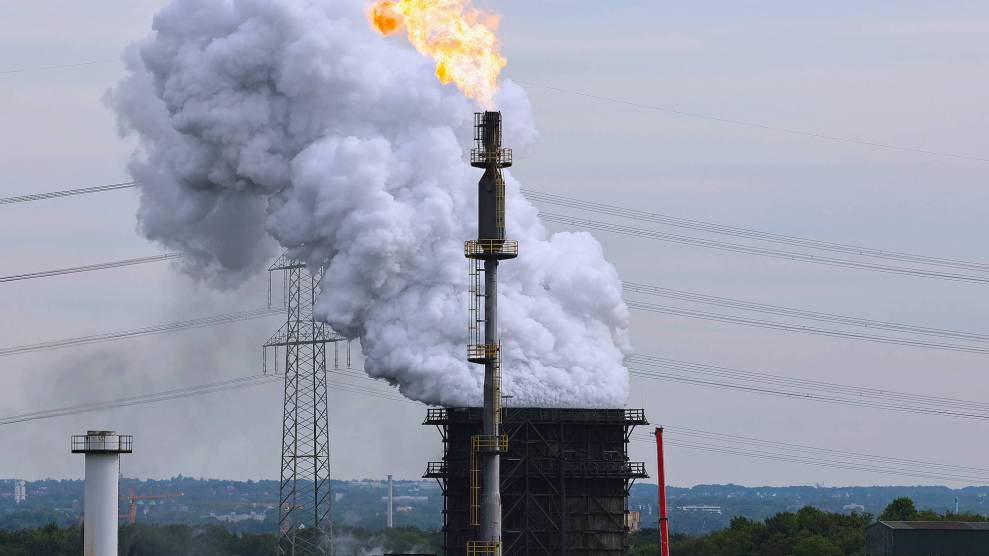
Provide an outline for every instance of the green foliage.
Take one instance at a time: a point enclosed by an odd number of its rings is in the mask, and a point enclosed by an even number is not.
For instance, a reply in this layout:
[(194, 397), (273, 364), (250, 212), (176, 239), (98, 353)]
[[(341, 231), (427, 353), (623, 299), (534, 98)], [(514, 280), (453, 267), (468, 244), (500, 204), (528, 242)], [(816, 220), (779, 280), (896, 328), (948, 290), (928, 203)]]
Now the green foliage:
[(0, 554), (7, 556), (74, 556), (82, 553), (83, 549), (82, 536), (82, 529), (78, 526), (73, 526), (66, 528), (59, 528), (56, 524), (52, 523), (44, 527), (33, 529), (24, 529), (10, 532), (0, 530)]
[[(871, 514), (842, 514), (823, 511), (814, 507), (807, 506), (796, 512), (777, 513), (761, 522), (742, 517), (734, 517), (727, 528), (702, 536), (674, 535), (671, 540), (671, 553), (677, 556), (864, 556), (865, 530), (874, 521)], [(931, 510), (918, 511), (912, 499), (903, 496), (894, 500), (887, 506), (880, 519), (885, 520), (927, 520), (988, 521), (987, 517), (975, 514), (940, 514)], [(646, 529), (630, 535), (630, 556), (654, 555), (658, 553), (657, 529)]]
[[(136, 524), (121, 526), (119, 552), (120, 556), (269, 556), (275, 552), (275, 537), (274, 533), (254, 534), (247, 533), (239, 534), (218, 526)], [(410, 526), (378, 531), (342, 526), (335, 529), (335, 551), (338, 556), (355, 556), (361, 554), (387, 552), (419, 552), (438, 553), (442, 542), (442, 533), (435, 531), (423, 531)], [(83, 552), (83, 531), (78, 525), (64, 528), (51, 524), (40, 528), (25, 529), (10, 532), (0, 530), (0, 556), (77, 556)]]
[(918, 512), (912, 499), (907, 497), (901, 497), (892, 501), (885, 509), (880, 516), (880, 520), (885, 521), (909, 521), (918, 520)]
[[(700, 537), (674, 535), (671, 540), (671, 553), (681, 556), (861, 556), (865, 541), (865, 528), (873, 521), (870, 515), (849, 515), (829, 513), (812, 507), (806, 507), (795, 513), (789, 512), (779, 513), (760, 522), (740, 517), (733, 518), (728, 528)], [(630, 555), (657, 554), (656, 529), (638, 532), (630, 538)], [(640, 539), (647, 542), (639, 544)]]

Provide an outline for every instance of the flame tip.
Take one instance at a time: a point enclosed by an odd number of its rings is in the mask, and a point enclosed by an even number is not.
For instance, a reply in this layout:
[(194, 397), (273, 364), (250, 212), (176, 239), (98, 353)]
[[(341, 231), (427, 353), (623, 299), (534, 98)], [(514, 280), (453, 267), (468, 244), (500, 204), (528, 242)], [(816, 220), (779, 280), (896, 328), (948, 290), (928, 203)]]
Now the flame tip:
[(499, 42), (495, 33), (500, 20), (498, 15), (481, 11), (471, 6), (469, 0), (378, 0), (368, 9), (368, 18), (374, 29), (387, 36), (402, 27), (406, 29), (410, 43), (421, 53), (432, 58), (436, 64), (436, 77), (443, 84), (453, 83), (467, 96), (474, 99), (487, 110), (494, 105), (493, 99), (498, 89), (498, 76), (508, 62), (499, 52)]

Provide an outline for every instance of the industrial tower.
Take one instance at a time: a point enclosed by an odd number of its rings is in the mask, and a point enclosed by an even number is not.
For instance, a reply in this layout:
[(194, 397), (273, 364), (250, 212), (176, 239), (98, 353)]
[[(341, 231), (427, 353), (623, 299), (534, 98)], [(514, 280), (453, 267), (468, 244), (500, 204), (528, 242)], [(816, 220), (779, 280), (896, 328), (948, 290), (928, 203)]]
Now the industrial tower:
[[(465, 255), (470, 261), (470, 305), (468, 361), (484, 365), (482, 434), (473, 437), (471, 443), (470, 494), (471, 525), (480, 526), (479, 539), (468, 543), (467, 555), (501, 554), (502, 512), (500, 492), (500, 454), (507, 450), (507, 437), (500, 432), (501, 408), (500, 347), (497, 325), (497, 274), (499, 261), (514, 258), (518, 255), (518, 241), (507, 240), (505, 230), (505, 184), (501, 170), (512, 165), (512, 151), (502, 147), (501, 112), (475, 113), (475, 145), (471, 152), (471, 166), (485, 170), (478, 184), (478, 239), (465, 241)], [(484, 284), (482, 290), (480, 275), (483, 270)]]
[(303, 263), (283, 255), (269, 267), (269, 272), (284, 271), (287, 321), (264, 345), (266, 361), (268, 348), (274, 350), (276, 373), (279, 347), (284, 348), (284, 406), (283, 411), (277, 555), (299, 556), (332, 554), (332, 539), (329, 440), (327, 411), (326, 344), (344, 340), (313, 317), (313, 305), (318, 294), (322, 268), (315, 274), (310, 273)]

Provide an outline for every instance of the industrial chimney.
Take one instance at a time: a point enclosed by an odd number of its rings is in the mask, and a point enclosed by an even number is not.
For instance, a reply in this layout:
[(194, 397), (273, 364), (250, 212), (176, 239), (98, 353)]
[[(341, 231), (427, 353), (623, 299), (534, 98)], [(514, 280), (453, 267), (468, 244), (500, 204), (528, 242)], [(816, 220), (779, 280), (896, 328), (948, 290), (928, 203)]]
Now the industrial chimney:
[(124, 453), (132, 453), (132, 435), (119, 435), (112, 431), (88, 431), (86, 435), (74, 435), (71, 440), (71, 453), (85, 453), (84, 531), (84, 556), (118, 556), (118, 483), (120, 471), (119, 454)]
[[(500, 112), (475, 113), (475, 145), (471, 152), (471, 165), (484, 170), (478, 186), (478, 239), (465, 242), (465, 256), (472, 261), (471, 280), (468, 361), (485, 365), (483, 395), (482, 434), (473, 437), (471, 443), (471, 524), (480, 526), (479, 538), (468, 547), (468, 552), (478, 554), (501, 554), (502, 514), (500, 492), (500, 453), (507, 451), (507, 437), (500, 433), (501, 406), (500, 353), (497, 324), (497, 274), (499, 261), (517, 257), (518, 242), (505, 239), (505, 184), (501, 170), (512, 165), (512, 151), (501, 147), (502, 132)], [(483, 290), (480, 277), (483, 270), (484, 278)]]

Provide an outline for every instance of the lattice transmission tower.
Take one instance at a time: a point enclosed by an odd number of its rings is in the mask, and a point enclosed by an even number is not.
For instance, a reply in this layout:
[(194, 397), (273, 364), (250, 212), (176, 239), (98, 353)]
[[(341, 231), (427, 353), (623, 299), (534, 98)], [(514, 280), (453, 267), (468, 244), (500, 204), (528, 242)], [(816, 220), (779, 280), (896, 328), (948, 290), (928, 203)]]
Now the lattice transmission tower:
[(278, 372), (279, 354), (284, 353), (284, 405), (283, 410), (277, 555), (293, 556), (322, 555), (332, 554), (332, 539), (329, 434), (327, 410), (327, 376), (326, 345), (345, 340), (313, 317), (313, 305), (318, 294), (322, 268), (314, 275), (302, 263), (283, 255), (269, 267), (269, 272), (283, 271), (283, 302), (287, 313), (286, 323), (263, 345), (263, 364), (267, 373), (268, 351), (274, 351), (274, 371)]

